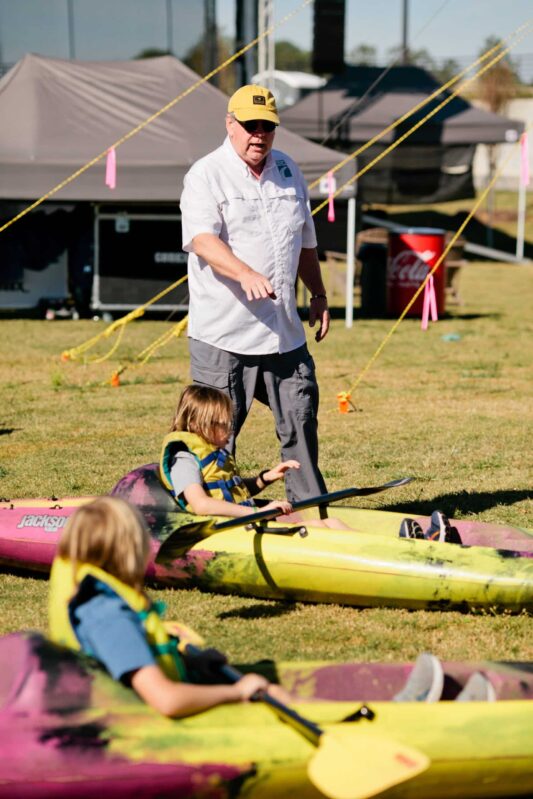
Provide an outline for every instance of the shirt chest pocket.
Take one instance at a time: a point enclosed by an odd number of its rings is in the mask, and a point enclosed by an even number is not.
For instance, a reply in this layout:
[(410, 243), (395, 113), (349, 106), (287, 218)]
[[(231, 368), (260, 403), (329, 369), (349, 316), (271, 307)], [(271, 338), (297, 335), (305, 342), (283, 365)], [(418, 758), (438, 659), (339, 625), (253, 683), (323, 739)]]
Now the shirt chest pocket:
[(267, 201), (276, 225), (286, 229), (294, 234), (300, 233), (305, 223), (306, 217), (306, 198), (294, 188), (291, 187), (286, 189), (280, 190), (271, 194)]
[(241, 240), (249, 238), (256, 238), (261, 232), (264, 227), (265, 221), (263, 214), (264, 210), (261, 201), (257, 196), (253, 197), (235, 193), (233, 196), (227, 198), (222, 207), (222, 214), (227, 231), (228, 242), (234, 241), (237, 236)]

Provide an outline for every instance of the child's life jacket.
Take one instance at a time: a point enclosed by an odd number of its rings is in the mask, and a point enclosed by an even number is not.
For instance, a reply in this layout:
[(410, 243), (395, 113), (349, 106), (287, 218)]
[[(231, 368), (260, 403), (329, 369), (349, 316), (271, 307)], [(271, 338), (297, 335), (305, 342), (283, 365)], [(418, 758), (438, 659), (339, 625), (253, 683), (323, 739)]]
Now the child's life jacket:
[(70, 615), (86, 593), (88, 598), (98, 592), (98, 580), (118, 595), (137, 615), (142, 624), (149, 645), (159, 666), (167, 677), (175, 681), (187, 681), (187, 674), (184, 661), (178, 649), (179, 639), (169, 634), (162, 618), (162, 609), (159, 603), (152, 603), (148, 597), (101, 569), (91, 564), (85, 563), (74, 564), (68, 559), (56, 557), (53, 563), (50, 578), (49, 607), (49, 629), (51, 641), (77, 651), (82, 650)]
[(197, 434), (181, 431), (169, 433), (164, 439), (160, 459), (160, 478), (163, 484), (172, 494), (182, 509), (192, 512), (192, 508), (181, 499), (175, 495), (171, 479), (171, 471), (175, 455), (179, 451), (188, 451), (195, 457), (202, 475), (204, 489), (209, 496), (216, 499), (221, 499), (237, 504), (255, 506), (248, 490), (238, 471), (234, 458), (227, 450), (214, 447)]

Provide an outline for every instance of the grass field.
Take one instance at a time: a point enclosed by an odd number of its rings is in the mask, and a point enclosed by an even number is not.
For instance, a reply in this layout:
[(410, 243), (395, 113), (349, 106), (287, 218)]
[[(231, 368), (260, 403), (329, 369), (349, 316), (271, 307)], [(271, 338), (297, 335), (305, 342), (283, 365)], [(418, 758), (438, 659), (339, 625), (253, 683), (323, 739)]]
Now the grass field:
[[(351, 398), (356, 410), (348, 415), (338, 414), (336, 394), (351, 387), (392, 325), (393, 319), (359, 319), (349, 331), (338, 318), (328, 338), (319, 346), (309, 337), (321, 388), (320, 440), (322, 468), (330, 489), (383, 482), (405, 474), (417, 478), (411, 485), (364, 500), (365, 506), (423, 513), (438, 507), (450, 515), (510, 523), (533, 528), (531, 433), (533, 423), (531, 337), (533, 322), (531, 311), (533, 267), (471, 263), (460, 274), (463, 303), (423, 334), (419, 320), (407, 319), (400, 325)], [(161, 440), (168, 427), (178, 393), (189, 378), (186, 339), (176, 339), (141, 369), (128, 365), (119, 388), (109, 386), (110, 375), (169, 327), (169, 322), (143, 321), (129, 325), (120, 348), (111, 358), (99, 363), (61, 363), (59, 353), (88, 339), (104, 328), (103, 322), (2, 319), (3, 356), (0, 367), (0, 496), (9, 498), (106, 493), (126, 471), (157, 459)], [(533, 659), (533, 620), (524, 614), (518, 616), (362, 609), (272, 602), (175, 590), (153, 591), (169, 605), (169, 614), (195, 626), (212, 643), (239, 660), (263, 657), (405, 660), (426, 649), (446, 658), (500, 658)], [(0, 571), (0, 633), (26, 628), (45, 630), (47, 581)], [(277, 462), (278, 449), (269, 412), (259, 405), (252, 412), (239, 439), (238, 458), (245, 474)], [(115, 339), (109, 338), (96, 350), (100, 355), (110, 349)]]

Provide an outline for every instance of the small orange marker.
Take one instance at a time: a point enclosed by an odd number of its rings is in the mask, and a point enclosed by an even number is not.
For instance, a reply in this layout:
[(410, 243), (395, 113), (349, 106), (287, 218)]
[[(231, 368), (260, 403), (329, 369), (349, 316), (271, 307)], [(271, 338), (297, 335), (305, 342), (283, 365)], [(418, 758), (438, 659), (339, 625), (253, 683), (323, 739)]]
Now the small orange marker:
[(64, 362), (68, 361), (70, 358), (70, 356), (68, 352), (66, 351), (61, 354), (61, 361)]
[(120, 385), (120, 379), (119, 374), (118, 372), (114, 372), (111, 378), (110, 383), (112, 387), (119, 387)]
[(338, 409), (340, 413), (344, 414), (349, 413), (349, 409), (351, 394), (348, 392), (341, 392), (337, 394), (338, 405)]

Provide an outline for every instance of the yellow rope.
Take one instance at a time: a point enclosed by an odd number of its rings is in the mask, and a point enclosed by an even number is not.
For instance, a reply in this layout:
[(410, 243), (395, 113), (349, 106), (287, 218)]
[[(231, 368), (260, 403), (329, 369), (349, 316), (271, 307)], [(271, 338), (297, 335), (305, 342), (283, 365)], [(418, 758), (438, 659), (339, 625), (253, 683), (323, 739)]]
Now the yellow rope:
[(348, 397), (357, 387), (365, 375), (381, 353), (388, 342), (410, 309), (424, 289), (430, 278), (436, 271), (445, 259), (448, 253), (466, 227), (481, 204), (493, 187), (496, 181), (511, 157), (515, 154), (516, 150), (513, 148), (497, 169), (493, 177), (487, 186), (475, 202), (471, 210), (449, 242), (440, 256), (398, 318), (394, 323), (374, 353), (360, 372), (347, 393)]
[[(142, 316), (148, 306), (156, 302), (171, 291), (187, 280), (188, 275), (184, 275), (168, 287), (164, 289), (145, 303), (119, 319), (111, 323), (106, 329), (79, 346), (63, 352), (60, 359), (64, 361), (71, 360), (75, 360), (82, 354), (92, 347), (103, 337), (107, 337), (117, 329)], [(105, 357), (100, 360), (105, 360)], [(113, 349), (110, 354), (114, 351)]]
[[(159, 348), (167, 344), (170, 339), (174, 337), (178, 338), (186, 328), (187, 324), (187, 315), (170, 329), (166, 331), (141, 352), (136, 357), (136, 363), (130, 364), (130, 366), (139, 368), (145, 364)], [(114, 371), (109, 380), (107, 380), (101, 385), (106, 385), (110, 384), (114, 387), (120, 386), (120, 377), (129, 366), (123, 363), (118, 369)]]
[[(447, 82), (438, 88), (430, 95), (412, 108), (401, 117), (396, 120), (336, 165), (331, 171), (335, 172), (347, 164), (405, 121), (455, 83), (471, 70), (491, 56), (500, 49), (505, 41), (518, 37), (517, 41), (511, 42), (506, 49), (502, 51), (501, 57), (507, 53), (511, 48), (515, 46), (518, 42), (529, 31), (523, 29), (531, 25), (531, 20), (524, 23), (520, 26), (510, 35), (488, 50), (468, 66), (458, 73)], [(320, 183), (321, 177), (308, 185), (310, 190)], [(523, 34), (519, 37), (521, 30)]]

